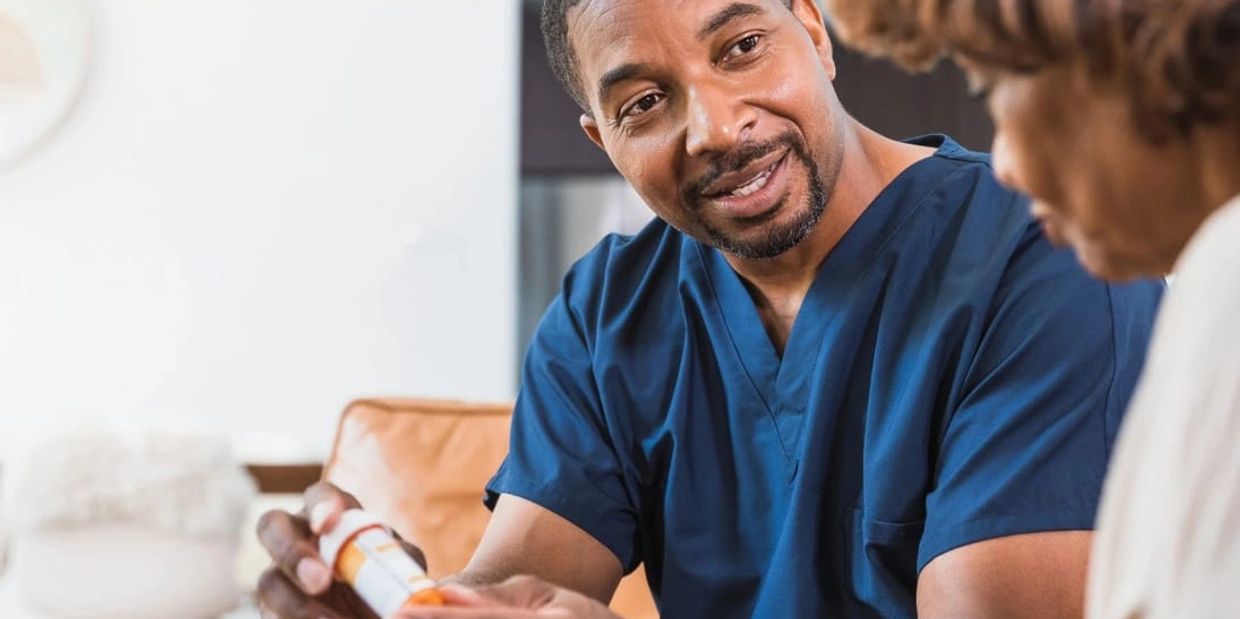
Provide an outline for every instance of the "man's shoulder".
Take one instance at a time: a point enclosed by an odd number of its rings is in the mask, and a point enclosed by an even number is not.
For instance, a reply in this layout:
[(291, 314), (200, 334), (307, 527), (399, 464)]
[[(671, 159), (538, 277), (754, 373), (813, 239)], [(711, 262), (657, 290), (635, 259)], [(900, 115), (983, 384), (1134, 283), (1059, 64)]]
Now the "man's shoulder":
[(674, 290), (683, 276), (685, 258), (691, 259), (697, 243), (662, 220), (655, 219), (634, 235), (609, 234), (571, 267), (563, 281), (562, 294), (567, 305), (583, 318), (598, 317), (616, 312), (621, 307), (630, 306), (641, 298), (657, 292)]
[[(1029, 211), (1029, 201), (1025, 196), (1000, 183), (994, 171), (990, 154), (967, 149), (947, 136), (930, 135), (911, 139), (910, 143), (936, 147), (927, 165), (919, 169), (927, 176), (924, 195), (919, 196), (918, 203), (933, 202), (939, 206), (935, 209), (920, 209), (923, 215), (939, 220), (935, 227), (946, 221), (961, 223), (960, 233), (1004, 236), (1003, 230), (1023, 238), (1039, 229)], [(991, 238), (992, 247), (999, 238)]]
[(950, 270), (965, 269), (979, 271), (974, 274), (983, 278), (1005, 273), (1017, 255), (1033, 249), (1047, 260), (1046, 247), (1035, 247), (1042, 238), (1041, 228), (1031, 214), (1028, 198), (998, 182), (988, 154), (970, 151), (942, 135), (913, 139), (912, 143), (936, 147), (935, 153), (907, 170), (887, 191), (896, 193), (895, 206), (879, 215), (891, 231), (884, 250), (914, 263), (929, 261)]
[(968, 168), (987, 169), (991, 168), (992, 158), (989, 153), (972, 150), (962, 145), (949, 136), (941, 134), (929, 134), (904, 140), (905, 143), (926, 147), (934, 148), (933, 159), (949, 167), (960, 169)]

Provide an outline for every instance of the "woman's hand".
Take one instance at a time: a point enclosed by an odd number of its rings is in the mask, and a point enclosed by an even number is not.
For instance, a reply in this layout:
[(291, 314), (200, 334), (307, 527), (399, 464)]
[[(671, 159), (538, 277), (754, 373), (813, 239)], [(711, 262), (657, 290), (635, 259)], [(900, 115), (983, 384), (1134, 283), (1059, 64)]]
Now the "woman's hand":
[(395, 619), (473, 619), (530, 618), (621, 619), (605, 606), (597, 601), (574, 591), (552, 585), (533, 576), (516, 576), (496, 585), (469, 587), (461, 585), (444, 585), (440, 587), (447, 605), (440, 607), (422, 607), (401, 611)]

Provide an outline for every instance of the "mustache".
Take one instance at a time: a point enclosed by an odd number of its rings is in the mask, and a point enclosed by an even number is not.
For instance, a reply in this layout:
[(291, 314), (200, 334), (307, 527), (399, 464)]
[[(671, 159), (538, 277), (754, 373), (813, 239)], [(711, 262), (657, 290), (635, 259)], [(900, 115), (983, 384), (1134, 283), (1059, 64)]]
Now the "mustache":
[(703, 198), (703, 192), (724, 175), (741, 170), (755, 161), (777, 150), (786, 149), (803, 160), (808, 160), (807, 149), (799, 136), (791, 132), (786, 132), (764, 141), (743, 143), (730, 152), (717, 156), (710, 164), (708, 171), (698, 179), (686, 185), (681, 196), (684, 204), (695, 205)]

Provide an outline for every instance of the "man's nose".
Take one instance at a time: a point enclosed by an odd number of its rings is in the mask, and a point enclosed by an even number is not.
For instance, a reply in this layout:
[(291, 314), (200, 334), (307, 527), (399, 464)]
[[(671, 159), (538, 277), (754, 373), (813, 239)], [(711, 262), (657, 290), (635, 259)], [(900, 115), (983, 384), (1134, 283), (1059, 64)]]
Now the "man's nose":
[(756, 122), (757, 116), (752, 107), (743, 103), (740, 99), (717, 89), (707, 86), (693, 88), (689, 93), (686, 150), (689, 155), (695, 157), (711, 153), (725, 153), (731, 151)]

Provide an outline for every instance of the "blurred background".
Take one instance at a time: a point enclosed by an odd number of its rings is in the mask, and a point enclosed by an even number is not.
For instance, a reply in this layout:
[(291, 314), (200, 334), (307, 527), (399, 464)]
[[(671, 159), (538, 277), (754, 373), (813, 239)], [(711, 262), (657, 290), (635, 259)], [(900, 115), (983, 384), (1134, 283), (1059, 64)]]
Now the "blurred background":
[[(141, 427), (184, 423), (219, 435), (241, 463), (272, 468), (258, 490), (294, 492), (316, 478), (333, 445), (342, 408), (359, 397), (394, 396), (505, 403), (516, 395), (521, 354), (567, 268), (606, 233), (637, 231), (652, 215), (578, 128), (578, 111), (550, 74), (538, 26), (539, 0), (0, 0), (0, 466), (33, 435), (84, 419)], [(992, 128), (952, 68), (913, 78), (839, 48), (837, 90), (854, 116), (893, 137), (945, 131), (972, 148), (986, 149)], [(171, 466), (169, 458), (108, 454), (142, 474)], [(250, 548), (237, 582), (250, 585), (265, 561), (260, 549)], [(507, 423), (497, 427), (488, 457), (501, 458)], [(19, 617), (5, 601), (0, 577), (0, 616)], [(84, 457), (43, 467), (81, 467)], [(214, 463), (191, 475), (217, 475)], [(469, 509), (481, 509), (468, 485)], [(214, 455), (217, 442), (195, 447)]]
[[(0, 9), (0, 240), (0, 437), (67, 416), (185, 417), (228, 428), (255, 458), (322, 458), (341, 406), (359, 395), (393, 394), (499, 400), (514, 396), (521, 352), (567, 266), (609, 231), (635, 231), (651, 216), (603, 155), (579, 133), (576, 109), (549, 72), (537, 26), (538, 0), (219, 0), (199, 3), (157, 0), (2, 0)], [(891, 136), (947, 131), (972, 148), (986, 148), (991, 128), (952, 70), (911, 78), (840, 49), (838, 90), (852, 113)]]

